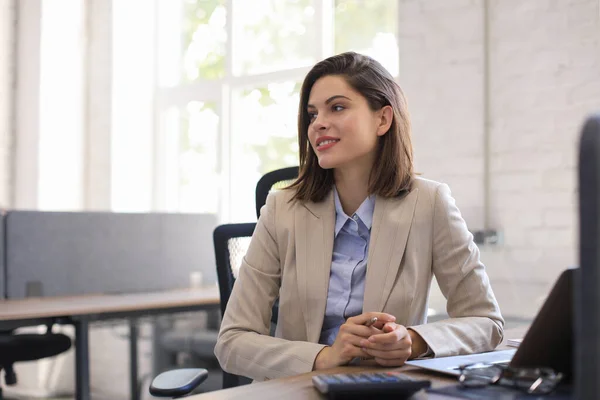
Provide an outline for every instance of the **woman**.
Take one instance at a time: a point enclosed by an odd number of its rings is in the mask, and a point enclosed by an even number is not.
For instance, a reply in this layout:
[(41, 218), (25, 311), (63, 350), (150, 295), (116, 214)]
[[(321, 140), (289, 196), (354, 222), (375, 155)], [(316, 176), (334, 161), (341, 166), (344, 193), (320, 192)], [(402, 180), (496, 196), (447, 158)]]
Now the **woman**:
[[(215, 353), (224, 370), (258, 380), (271, 379), (358, 362), (374, 363), (384, 366), (401, 366), (409, 358), (453, 355), (493, 350), (502, 340), (504, 322), (476, 246), (446, 185), (416, 177), (414, 173), (409, 119), (404, 95), (392, 76), (376, 60), (354, 53), (344, 53), (318, 62), (307, 75), (302, 86), (299, 113), (300, 176), (290, 187), (269, 196), (258, 223), (225, 312)], [(449, 319), (426, 324), (428, 295), (433, 274), (447, 299)], [(278, 296), (280, 300), (276, 337), (269, 337), (271, 307)]]

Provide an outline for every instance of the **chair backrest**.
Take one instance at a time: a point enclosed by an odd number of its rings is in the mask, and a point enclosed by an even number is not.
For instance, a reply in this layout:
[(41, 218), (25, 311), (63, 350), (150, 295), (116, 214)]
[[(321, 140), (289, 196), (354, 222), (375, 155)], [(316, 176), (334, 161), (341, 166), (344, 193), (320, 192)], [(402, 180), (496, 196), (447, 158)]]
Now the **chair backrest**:
[(256, 210), (257, 219), (260, 215), (260, 210), (265, 203), (268, 195), (270, 191), (280, 189), (285, 187), (292, 183), (298, 176), (299, 172), (299, 166), (294, 166), (275, 170), (263, 175), (256, 185), (256, 194), (255, 198)]
[[(220, 303), (222, 316), (224, 314), (237, 274), (237, 268), (239, 268), (241, 261), (246, 252), (252, 235), (257, 223), (239, 223), (237, 224), (224, 224), (217, 227), (214, 231), (213, 236), (218, 279), (220, 292)], [(229, 388), (239, 386), (249, 379), (223, 371), (223, 388)]]
[[(299, 167), (297, 166), (278, 169), (267, 173), (261, 177), (256, 186), (256, 210), (257, 218), (260, 218), (260, 209), (265, 205), (268, 194), (272, 191), (283, 189), (293, 183), (299, 175)], [(279, 302), (278, 298), (273, 305), (272, 320), (273, 326), (277, 325)]]
[(251, 237), (257, 224), (255, 223), (239, 223), (237, 224), (224, 224), (217, 227), (214, 231), (213, 236), (218, 279), (220, 292), (220, 303), (222, 315), (224, 314), (235, 280), (237, 273), (236, 268), (240, 267), (241, 259), (245, 254)]
[[(238, 223), (234, 224), (224, 224), (219, 226), (214, 230), (213, 237), (220, 293), (221, 314), (224, 315), (227, 304), (230, 297), (237, 274), (237, 270), (241, 264), (242, 259), (248, 248), (256, 223)], [(256, 188), (256, 206), (257, 218), (259, 217), (261, 207), (266, 203), (266, 199), (270, 191), (282, 188), (290, 184), (298, 175), (299, 167), (290, 167), (273, 171), (266, 174), (258, 181)], [(228, 373), (223, 370), (223, 388), (229, 388), (250, 382), (248, 378)], [(272, 322), (272, 331), (277, 322), (278, 310), (278, 300), (273, 307), (271, 322)]]

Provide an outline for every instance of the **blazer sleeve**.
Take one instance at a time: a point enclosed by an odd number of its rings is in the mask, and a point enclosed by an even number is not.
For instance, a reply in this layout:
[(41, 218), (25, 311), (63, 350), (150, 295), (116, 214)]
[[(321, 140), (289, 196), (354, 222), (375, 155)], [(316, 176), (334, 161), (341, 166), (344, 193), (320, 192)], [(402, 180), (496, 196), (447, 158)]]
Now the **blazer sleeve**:
[(314, 360), (324, 345), (307, 342), (286, 340), (269, 336), (272, 307), (279, 292), (281, 281), (281, 262), (279, 255), (275, 225), (277, 204), (276, 195), (269, 195), (266, 204), (263, 208), (248, 250), (243, 260), (224, 315), (215, 349), (215, 354), (222, 368), (227, 372), (248, 377), (259, 381), (310, 372), (313, 368)]
[(436, 357), (475, 353), (493, 350), (502, 340), (504, 321), (484, 267), (480, 259), (480, 253), (458, 209), (447, 185), (440, 183), (435, 194), (433, 220), (432, 268), (441, 290), (447, 301), (447, 310), (449, 319), (412, 327), (425, 340)]

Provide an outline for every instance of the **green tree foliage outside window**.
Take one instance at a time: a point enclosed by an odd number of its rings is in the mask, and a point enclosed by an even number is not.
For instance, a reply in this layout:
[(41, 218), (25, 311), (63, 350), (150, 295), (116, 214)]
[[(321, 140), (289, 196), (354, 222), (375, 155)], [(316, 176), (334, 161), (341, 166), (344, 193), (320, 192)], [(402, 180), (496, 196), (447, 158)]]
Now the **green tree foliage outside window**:
[[(262, 15), (251, 24), (244, 24), (242, 33), (255, 44), (252, 51), (236, 58), (240, 64), (233, 70), (245, 73), (259, 71), (262, 67), (277, 66), (289, 59), (306, 59), (321, 38), (315, 37), (314, 1), (310, 0), (259, 0), (268, 5)], [(225, 78), (225, 54), (226, 44), (225, 19), (228, 12), (225, 0), (185, 0), (183, 34), (184, 56), (184, 81), (211, 80)], [(375, 37), (380, 33), (395, 33), (397, 18), (397, 5), (395, 0), (335, 0), (334, 19), (335, 51), (360, 50), (372, 48)], [(277, 168), (297, 164), (297, 137), (283, 134), (270, 134), (266, 141), (260, 144), (250, 141), (246, 146), (260, 158), (259, 173), (263, 174)], [(276, 102), (267, 86), (251, 89), (260, 92), (258, 103), (267, 110)], [(253, 0), (234, 0), (234, 6), (247, 7), (249, 3), (239, 3)], [(300, 83), (293, 88), (295, 93), (299, 93)], [(183, 135), (182, 150), (188, 145)], [(397, 52), (397, 48), (390, 48), (389, 52)], [(248, 94), (249, 90), (242, 92), (242, 97)], [(288, 124), (295, 127), (295, 119)], [(232, 115), (238, 115), (234, 109)]]
[(226, 39), (225, 22), (226, 14), (225, 0), (184, 0), (183, 37), (183, 47), (182, 74), (185, 82), (190, 82), (198, 80), (213, 80), (223, 78), (225, 74), (225, 59)]
[[(362, 50), (371, 48), (373, 45), (373, 41), (377, 34), (381, 32), (391, 33), (396, 34), (398, 16), (397, 0), (335, 0), (334, 19), (334, 49), (336, 53), (352, 50)], [(396, 49), (390, 49), (390, 51), (396, 51)]]

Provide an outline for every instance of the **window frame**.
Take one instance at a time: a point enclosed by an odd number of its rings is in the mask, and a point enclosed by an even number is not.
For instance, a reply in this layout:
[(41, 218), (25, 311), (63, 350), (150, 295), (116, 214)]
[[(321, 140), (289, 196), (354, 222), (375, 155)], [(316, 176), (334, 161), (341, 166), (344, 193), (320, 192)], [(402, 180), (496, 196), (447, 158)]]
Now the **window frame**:
[[(262, 86), (271, 83), (290, 81), (302, 81), (311, 67), (299, 67), (258, 74), (237, 76), (233, 74), (234, 43), (235, 39), (232, 14), (234, 15), (235, 0), (227, 0), (225, 7), (227, 8), (226, 29), (225, 71), (224, 77), (216, 80), (180, 84), (170, 87), (160, 87), (156, 84), (155, 114), (158, 120), (170, 107), (184, 108), (190, 101), (216, 102), (219, 115), (218, 142), (219, 153), (217, 170), (226, 182), (221, 188), (218, 194), (220, 207), (218, 217), (221, 222), (230, 221), (235, 200), (230, 197), (232, 177), (231, 139), (232, 141), (231, 120), (235, 117), (231, 99), (234, 92), (245, 88)], [(157, 163), (154, 176), (154, 194), (153, 205), (156, 210), (177, 211), (167, 200), (167, 188), (173, 189), (169, 182), (178, 179), (171, 177), (160, 149), (166, 141), (167, 132), (161, 131), (160, 124), (155, 124), (154, 133), (156, 152), (154, 156)], [(313, 56), (317, 61), (333, 54), (333, 46), (334, 42), (333, 27), (334, 0), (313, 0), (317, 30), (316, 35), (321, 39), (314, 48)], [(158, 69), (158, 59), (154, 67)], [(156, 5), (161, 0), (154, 0)]]
[[(74, 210), (90, 210), (128, 212), (154, 212), (159, 211), (180, 212), (169, 204), (167, 197), (169, 175), (168, 168), (169, 160), (159, 151), (166, 141), (166, 132), (160, 130), (160, 115), (171, 106), (184, 106), (191, 101), (211, 101), (216, 103), (219, 115), (218, 137), (219, 159), (217, 167), (224, 182), (219, 191), (219, 207), (218, 216), (221, 222), (229, 222), (235, 201), (230, 196), (232, 180), (232, 163), (231, 154), (232, 142), (231, 121), (235, 116), (232, 110), (232, 92), (249, 87), (265, 86), (270, 83), (288, 81), (302, 81), (310, 67), (293, 68), (252, 75), (234, 76), (232, 63), (233, 39), (233, 21), (231, 17), (226, 18), (225, 76), (220, 80), (189, 83), (167, 88), (158, 86), (158, 59), (156, 50), (151, 68), (154, 72), (150, 116), (150, 142), (147, 156), (151, 159), (151, 167), (144, 179), (148, 181), (148, 199), (141, 205), (122, 208), (114, 202), (121, 195), (115, 184), (115, 170), (127, 166), (114, 160), (115, 125), (113, 73), (114, 69), (113, 38), (114, 0), (77, 0), (84, 3), (82, 40), (84, 46), (81, 66), (83, 77), (81, 148), (78, 154), (72, 155), (74, 168), (82, 168), (81, 181), (76, 189), (80, 195), (78, 204), (64, 204)], [(15, 12), (19, 17), (15, 27), (15, 36), (19, 38), (15, 51), (16, 82), (14, 119), (15, 145), (12, 197), (12, 207), (39, 209), (41, 196), (39, 184), (40, 174), (40, 121), (38, 96), (40, 81), (41, 5), (44, 0), (25, 0), (16, 4)], [(334, 54), (334, 14), (335, 0), (313, 0), (318, 41), (312, 48), (317, 61)], [(232, 11), (236, 0), (226, 0), (226, 8)], [(158, 0), (151, 0), (154, 14), (158, 11)], [(159, 35), (155, 34), (153, 41), (156, 47)], [(57, 175), (53, 180), (61, 180)]]

